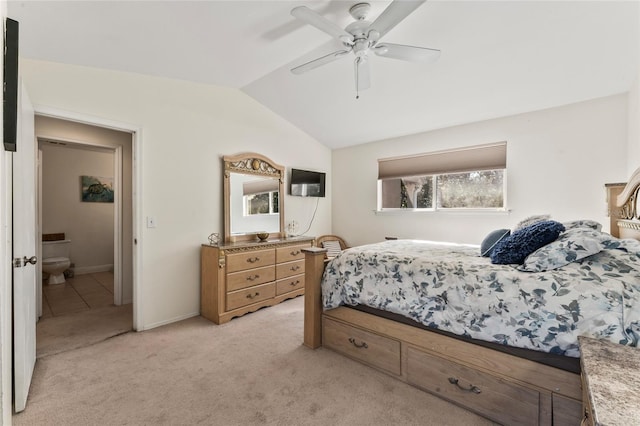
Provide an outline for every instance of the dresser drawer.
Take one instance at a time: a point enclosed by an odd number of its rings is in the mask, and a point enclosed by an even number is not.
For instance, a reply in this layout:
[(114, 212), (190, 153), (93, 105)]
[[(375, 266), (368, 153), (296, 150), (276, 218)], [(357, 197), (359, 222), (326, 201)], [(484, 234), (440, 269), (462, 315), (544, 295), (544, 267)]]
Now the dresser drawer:
[(256, 286), (245, 289), (227, 293), (226, 302), (227, 310), (231, 310), (258, 302), (275, 297), (275, 282)]
[(284, 263), (280, 263), (276, 265), (276, 278), (279, 280), (288, 277), (296, 275), (303, 274), (305, 270), (304, 268), (305, 264), (305, 259), (302, 260)]
[(475, 370), (439, 357), (430, 355), (412, 347), (407, 348), (407, 378), (409, 383), (426, 390), (503, 424), (538, 425), (539, 407), (539, 392), (526, 388), (515, 383), (506, 381), (492, 375)]
[(229, 273), (227, 276), (227, 292), (233, 291), (252, 286), (269, 282), (275, 280), (275, 266), (262, 267), (264, 268), (251, 269), (233, 273)]
[(323, 345), (336, 351), (353, 358), (396, 375), (401, 375), (400, 358), (400, 342), (396, 340), (385, 337), (354, 327), (343, 324), (324, 317), (323, 320)]
[(311, 246), (311, 243), (286, 247), (276, 248), (276, 263), (290, 262), (289, 261), (304, 259), (304, 254), (302, 251), (303, 248), (307, 248)]
[(304, 287), (305, 279), (305, 275), (303, 274), (279, 280), (276, 283), (276, 295), (284, 294)]
[(227, 273), (249, 269), (253, 269), (261, 267), (275, 264), (275, 249), (269, 249), (265, 250), (260, 250), (240, 253), (228, 254), (226, 258)]

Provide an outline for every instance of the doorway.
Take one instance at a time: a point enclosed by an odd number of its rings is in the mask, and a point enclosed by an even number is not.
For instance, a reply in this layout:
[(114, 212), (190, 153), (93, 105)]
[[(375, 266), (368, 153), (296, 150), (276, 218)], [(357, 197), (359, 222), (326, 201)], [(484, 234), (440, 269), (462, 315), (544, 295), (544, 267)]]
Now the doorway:
[[(134, 285), (133, 272), (133, 150), (134, 134), (130, 131), (122, 131), (56, 117), (36, 115), (35, 124), (38, 147), (38, 173), (37, 198), (39, 245), (39, 258), (45, 260), (42, 251), (43, 244), (48, 244), (47, 250), (61, 243), (70, 247), (70, 266), (65, 272), (65, 283), (48, 284), (42, 275), (42, 268), (38, 268), (38, 311), (40, 316), (36, 340), (38, 357), (88, 345), (134, 329), (133, 312)], [(87, 180), (98, 179), (111, 199), (94, 199), (90, 193), (82, 193)]]

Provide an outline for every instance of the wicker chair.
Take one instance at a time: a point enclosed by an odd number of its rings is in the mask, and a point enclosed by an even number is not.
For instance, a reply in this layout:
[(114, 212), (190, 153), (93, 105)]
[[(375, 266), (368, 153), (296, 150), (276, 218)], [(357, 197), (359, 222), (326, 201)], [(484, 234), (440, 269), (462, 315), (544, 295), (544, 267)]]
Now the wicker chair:
[(323, 243), (327, 241), (338, 241), (341, 250), (346, 250), (344, 249), (350, 248), (342, 238), (335, 235), (323, 235), (321, 236), (316, 238), (316, 246), (321, 248), (323, 247)]
[(334, 235), (323, 235), (321, 236), (316, 238), (316, 246), (318, 247), (322, 247), (322, 243), (325, 241), (338, 241), (342, 250), (349, 248), (349, 247), (346, 243), (341, 237)]

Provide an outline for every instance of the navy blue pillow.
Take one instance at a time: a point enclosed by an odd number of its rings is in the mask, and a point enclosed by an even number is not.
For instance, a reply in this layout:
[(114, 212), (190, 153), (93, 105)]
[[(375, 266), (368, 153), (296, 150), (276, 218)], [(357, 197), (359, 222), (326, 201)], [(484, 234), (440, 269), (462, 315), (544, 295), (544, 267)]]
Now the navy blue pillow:
[(481, 244), (481, 256), (485, 257), (489, 257), (497, 244), (505, 238), (509, 236), (511, 232), (509, 229), (499, 229), (492, 232), (485, 237)]
[(491, 254), (491, 261), (495, 264), (523, 264), (526, 257), (538, 249), (556, 240), (561, 232), (565, 230), (564, 224), (554, 221), (542, 221), (518, 230), (496, 244)]

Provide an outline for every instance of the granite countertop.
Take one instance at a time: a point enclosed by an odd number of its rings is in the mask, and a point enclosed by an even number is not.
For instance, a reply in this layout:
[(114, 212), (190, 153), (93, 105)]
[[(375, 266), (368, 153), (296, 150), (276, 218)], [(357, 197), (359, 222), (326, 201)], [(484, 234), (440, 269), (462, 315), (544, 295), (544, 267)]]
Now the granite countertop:
[(621, 425), (640, 424), (640, 349), (586, 337), (579, 337), (581, 356), (581, 366), (592, 410), (591, 416), (595, 425)]

